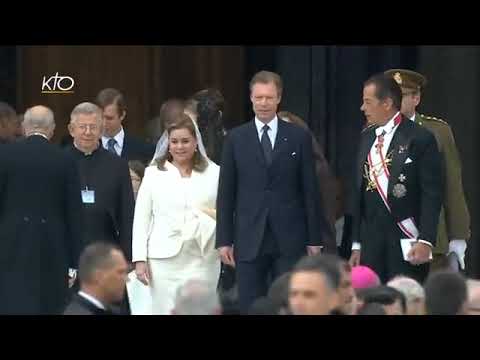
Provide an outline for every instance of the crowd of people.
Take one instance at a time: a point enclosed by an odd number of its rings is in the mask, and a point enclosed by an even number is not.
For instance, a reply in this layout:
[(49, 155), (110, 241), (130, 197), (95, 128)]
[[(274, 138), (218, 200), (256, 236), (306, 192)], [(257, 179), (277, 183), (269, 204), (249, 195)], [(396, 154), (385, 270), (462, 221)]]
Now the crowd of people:
[[(480, 282), (463, 278), (464, 254), (470, 231), (470, 220), (462, 186), (460, 161), (450, 126), (442, 120), (421, 115), (416, 111), (426, 79), (411, 70), (395, 69), (370, 77), (364, 84), (362, 109), (368, 122), (360, 135), (357, 170), (353, 179), (334, 178), (322, 148), (304, 120), (289, 111), (278, 111), (284, 89), (280, 75), (265, 70), (253, 75), (249, 87), (254, 119), (228, 131), (224, 127), (225, 100), (219, 89), (202, 89), (187, 99), (167, 99), (157, 116), (147, 126), (147, 142), (131, 136), (124, 125), (127, 118), (127, 101), (119, 89), (103, 88), (92, 102), (78, 103), (71, 112), (68, 133), (59, 146), (51, 142), (55, 128), (54, 111), (43, 105), (31, 107), (21, 116), (8, 104), (0, 103), (0, 206), (1, 255), (0, 268), (0, 314), (29, 314), (108, 315), (112, 314), (191, 315), (249, 314), (256, 315), (378, 315), (469, 314), (480, 313)], [(351, 207), (343, 202), (346, 187), (351, 187)]]

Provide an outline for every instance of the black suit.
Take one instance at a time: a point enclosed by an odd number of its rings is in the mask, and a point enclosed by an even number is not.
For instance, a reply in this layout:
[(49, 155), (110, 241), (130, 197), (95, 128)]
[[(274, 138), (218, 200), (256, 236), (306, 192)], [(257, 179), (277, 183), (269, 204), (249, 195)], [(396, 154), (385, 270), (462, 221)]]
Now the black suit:
[(62, 315), (117, 315), (109, 309), (103, 309), (98, 307), (87, 299), (80, 295), (76, 294), (71, 301)]
[(47, 139), (38, 135), (33, 135), (20, 142), (1, 146), (0, 151), (0, 308), (0, 314), (60, 314), (66, 305), (68, 290), (67, 276), (69, 267), (76, 268), (81, 246), (81, 202), (78, 173), (74, 163), (60, 148), (49, 143)]
[(300, 127), (290, 124), (279, 119), (277, 136), (274, 145), (272, 165), (267, 165), (254, 121), (236, 128), (229, 133), (224, 146), (217, 201), (217, 225), (216, 248), (233, 244), (236, 267), (240, 303), (243, 311), (247, 311), (255, 299), (266, 294), (268, 287), (267, 278), (271, 272), (271, 280), (291, 269), (294, 264), (305, 254), (307, 245), (322, 245), (321, 232), (318, 219), (321, 209), (312, 153), (312, 143), (310, 134)]
[[(423, 281), (428, 271), (428, 264), (413, 266), (409, 262), (404, 261), (400, 245), (400, 238), (407, 238), (396, 223), (412, 216), (420, 234), (418, 238), (429, 242), (435, 246), (438, 220), (442, 201), (443, 177), (443, 170), (437, 144), (433, 135), (425, 129), (404, 117), (395, 132), (387, 153), (393, 153), (388, 186), (387, 200), (391, 209), (391, 214), (387, 209), (377, 191), (366, 191), (366, 182), (364, 178), (364, 166), (368, 154), (376, 138), (375, 127), (369, 128), (362, 133), (359, 151), (358, 166), (353, 189), (354, 198), (352, 242), (361, 242), (361, 262), (373, 268), (379, 275), (383, 283), (398, 274), (403, 274)], [(405, 185), (406, 193), (402, 196), (394, 195), (393, 189), (396, 184), (401, 184)]]
[(79, 193), (86, 188), (95, 192), (95, 203), (84, 203), (82, 208), (84, 216), (83, 237), (85, 246), (93, 242), (102, 241), (114, 243), (121, 247), (127, 260), (131, 262), (131, 242), (134, 206), (134, 197), (127, 162), (120, 158), (99, 147), (90, 155), (86, 155), (72, 145), (67, 151), (77, 164), (80, 175), (80, 184), (77, 190)]
[(151, 161), (154, 155), (155, 151), (155, 145), (147, 143), (129, 135), (125, 131), (125, 135), (121, 155), (122, 158), (128, 161), (133, 160), (139, 160), (147, 165)]

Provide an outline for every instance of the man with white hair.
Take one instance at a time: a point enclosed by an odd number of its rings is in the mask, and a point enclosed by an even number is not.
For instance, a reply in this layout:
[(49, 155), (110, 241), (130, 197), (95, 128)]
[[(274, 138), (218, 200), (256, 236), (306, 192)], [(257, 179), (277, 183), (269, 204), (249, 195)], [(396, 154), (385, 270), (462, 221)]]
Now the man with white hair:
[[(103, 130), (103, 124), (102, 111), (97, 105), (87, 102), (76, 105), (71, 114), (71, 119), (68, 128), (73, 139), (73, 144), (66, 150), (72, 157), (79, 170), (80, 180), (77, 191), (82, 197), (83, 228), (82, 229), (84, 246), (87, 246), (93, 242), (100, 241), (118, 245), (122, 250), (127, 260), (131, 262), (131, 244), (134, 206), (134, 198), (128, 165), (125, 159), (112, 154), (99, 145)], [(128, 305), (125, 300), (122, 304), (123, 313), (129, 313)]]
[(172, 315), (221, 315), (221, 307), (218, 295), (215, 288), (205, 281), (192, 279), (188, 281), (182, 286), (179, 287), (176, 295), (174, 308), (172, 311)]
[(61, 149), (49, 142), (54, 133), (55, 125), (53, 112), (49, 108), (42, 106), (34, 106), (25, 112), (23, 124), (26, 137), (24, 141), (2, 145), (0, 158), (0, 314), (61, 314), (66, 306), (68, 290), (68, 267), (75, 268), (80, 252), (81, 214), (79, 213), (81, 205), (78, 174), (74, 163)]
[(423, 287), (415, 280), (411, 278), (404, 276), (397, 276), (391, 280), (387, 284), (387, 286), (394, 288), (401, 292), (405, 295), (407, 302), (407, 315), (425, 315), (425, 293)]

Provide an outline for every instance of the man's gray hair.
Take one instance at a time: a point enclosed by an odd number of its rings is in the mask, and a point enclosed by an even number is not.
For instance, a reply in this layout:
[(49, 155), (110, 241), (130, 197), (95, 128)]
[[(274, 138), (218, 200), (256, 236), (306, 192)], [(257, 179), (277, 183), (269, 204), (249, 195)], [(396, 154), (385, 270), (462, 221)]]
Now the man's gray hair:
[(47, 107), (43, 106), (35, 106), (30, 108), (25, 112), (23, 122), (22, 124), (25, 129), (34, 130), (51, 130), (55, 128), (54, 114), (53, 114), (52, 110)]
[(415, 280), (411, 278), (404, 276), (396, 276), (386, 284), (388, 286), (396, 289), (404, 294), (408, 302), (425, 299), (425, 292), (422, 286)]
[(175, 301), (174, 311), (176, 315), (212, 315), (220, 310), (220, 304), (218, 295), (215, 288), (211, 286), (207, 281), (193, 279), (188, 281), (182, 286), (180, 286), (177, 290)]
[(96, 116), (97, 122), (102, 123), (103, 123), (102, 109), (96, 105), (92, 103), (88, 102), (84, 102), (79, 104), (72, 110), (70, 117), (70, 123), (74, 123), (79, 115), (90, 115), (95, 114)]

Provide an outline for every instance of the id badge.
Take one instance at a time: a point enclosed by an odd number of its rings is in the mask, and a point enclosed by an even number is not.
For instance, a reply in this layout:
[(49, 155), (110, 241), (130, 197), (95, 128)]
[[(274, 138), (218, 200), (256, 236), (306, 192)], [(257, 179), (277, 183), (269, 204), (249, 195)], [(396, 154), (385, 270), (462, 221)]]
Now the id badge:
[(82, 200), (84, 204), (94, 204), (95, 202), (95, 192), (92, 190), (82, 190), (81, 192), (82, 196)]

